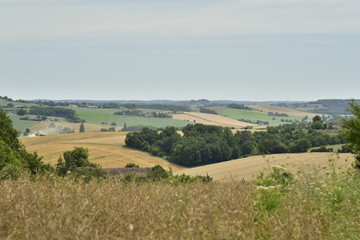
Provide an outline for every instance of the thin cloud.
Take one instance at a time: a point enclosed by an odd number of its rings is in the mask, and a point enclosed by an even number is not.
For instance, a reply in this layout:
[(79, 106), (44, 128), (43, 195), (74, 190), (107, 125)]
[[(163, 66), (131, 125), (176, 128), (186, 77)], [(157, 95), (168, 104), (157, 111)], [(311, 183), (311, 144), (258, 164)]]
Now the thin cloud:
[(5, 23), (0, 25), (1, 39), (69, 37), (74, 38), (83, 36), (94, 37), (101, 35), (110, 36), (133, 34), (141, 34), (157, 36), (170, 35), (213, 35), (246, 34), (280, 34), (339, 33), (360, 33), (360, 1), (346, 0), (250, 0), (224, 1), (106, 1), (60, 0), (56, 1), (42, 0), (1, 0), (0, 5), (0, 22)]

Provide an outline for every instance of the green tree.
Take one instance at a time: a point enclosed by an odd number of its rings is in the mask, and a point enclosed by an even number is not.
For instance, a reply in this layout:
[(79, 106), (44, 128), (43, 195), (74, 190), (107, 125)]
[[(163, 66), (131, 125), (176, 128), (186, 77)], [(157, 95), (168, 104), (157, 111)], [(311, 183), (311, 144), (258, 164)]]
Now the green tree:
[(0, 111), (0, 174), (1, 178), (6, 177), (14, 178), (20, 175), (14, 173), (26, 172), (27, 171), (33, 174), (41, 173), (50, 168), (50, 166), (43, 163), (41, 158), (35, 153), (28, 153), (25, 148), (20, 142), (17, 137), (17, 131), (13, 128), (12, 123), (10, 119), (4, 112)]
[(81, 123), (80, 126), (79, 132), (81, 133), (85, 132), (85, 128), (84, 123)]
[(290, 148), (290, 152), (294, 153), (298, 153), (305, 152), (311, 147), (311, 141), (305, 138), (301, 138), (303, 139), (296, 140), (292, 145)]
[(23, 115), (27, 114), (27, 111), (24, 109), (20, 109), (17, 111), (17, 115), (21, 116), (25, 116)]
[(353, 114), (353, 117), (348, 119), (343, 119), (342, 122), (345, 127), (345, 128), (342, 132), (342, 133), (347, 141), (349, 142), (349, 146), (352, 151), (355, 155), (355, 168), (360, 169), (360, 105), (356, 104), (355, 100), (351, 100), (349, 103), (350, 107), (351, 108), (347, 110)]
[(24, 136), (28, 136), (29, 135), (31, 130), (28, 128), (26, 128), (24, 132)]
[(313, 117), (313, 122), (311, 126), (312, 128), (317, 130), (322, 129), (324, 129), (324, 125), (325, 126), (321, 117), (322, 116), (317, 115)]
[(171, 173), (166, 171), (164, 168), (159, 165), (155, 165), (157, 166), (152, 167), (148, 173), (147, 176), (148, 179), (152, 181), (157, 181), (163, 179), (169, 178), (171, 175)]
[(57, 172), (61, 175), (66, 175), (67, 172), (76, 170), (77, 168), (90, 167), (96, 168), (100, 167), (96, 164), (92, 163), (88, 160), (89, 155), (88, 150), (87, 148), (80, 147), (76, 147), (71, 151), (67, 151), (63, 153), (63, 157), (60, 156), (56, 165), (56, 168)]

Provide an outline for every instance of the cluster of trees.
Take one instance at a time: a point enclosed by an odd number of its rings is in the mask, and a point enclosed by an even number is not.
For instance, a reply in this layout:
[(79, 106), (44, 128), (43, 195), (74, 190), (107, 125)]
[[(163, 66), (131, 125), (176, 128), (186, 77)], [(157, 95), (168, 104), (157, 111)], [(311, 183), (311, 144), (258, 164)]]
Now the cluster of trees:
[(302, 129), (303, 125), (294, 124), (285, 124), (278, 127), (267, 127), (267, 131), (258, 132), (242, 131), (233, 134), (230, 129), (216, 126), (209, 126), (200, 124), (188, 125), (182, 129), (183, 136), (176, 132), (176, 128), (168, 127), (159, 133), (155, 130), (145, 128), (138, 132), (134, 132), (127, 134), (125, 142), (127, 146), (149, 152), (154, 155), (164, 157), (170, 161), (185, 166), (193, 166), (219, 162), (246, 156), (263, 154), (284, 153), (293, 153), (306, 152), (309, 148), (314, 147), (344, 143), (344, 138), (340, 135), (331, 135), (311, 129)]
[(200, 113), (214, 114), (217, 115), (219, 114), (214, 110), (208, 108), (202, 107), (199, 108)]
[(173, 118), (173, 116), (166, 113), (158, 112), (154, 112), (144, 115), (148, 117), (159, 118)]
[(108, 128), (102, 128), (101, 127), (100, 132), (115, 132), (116, 131), (115, 127), (110, 127)]
[(243, 105), (245, 104), (238, 104), (232, 103), (234, 104), (228, 104), (227, 107), (236, 109), (247, 110), (251, 110), (251, 108), (248, 108), (250, 107)]
[(30, 109), (29, 114), (34, 115), (48, 116), (61, 117), (65, 118), (68, 121), (78, 123), (82, 122), (84, 120), (82, 120), (77, 116), (75, 111), (71, 109), (62, 108), (56, 107), (34, 107)]
[(261, 125), (269, 125), (269, 121), (265, 121), (259, 120), (253, 121), (248, 119), (244, 119), (242, 118), (237, 120), (240, 121), (250, 123)]
[(122, 115), (139, 116), (143, 117), (158, 118), (172, 118), (173, 116), (166, 113), (161, 112), (157, 112), (145, 113), (139, 110), (134, 109), (132, 110), (126, 110), (115, 112), (114, 115)]
[(123, 115), (138, 116), (142, 116), (145, 114), (142, 111), (134, 109), (130, 110), (126, 110), (115, 112), (114, 115)]
[(288, 117), (288, 114), (284, 113), (279, 113), (277, 112), (273, 113), (275, 112), (270, 112), (269, 111), (268, 116), (283, 117)]

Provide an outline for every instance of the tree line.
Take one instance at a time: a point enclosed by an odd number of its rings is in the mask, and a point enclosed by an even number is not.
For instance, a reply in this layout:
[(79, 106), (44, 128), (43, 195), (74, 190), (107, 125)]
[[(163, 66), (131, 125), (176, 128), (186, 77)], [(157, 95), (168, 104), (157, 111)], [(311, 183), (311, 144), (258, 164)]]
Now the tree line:
[(62, 117), (66, 119), (68, 121), (78, 123), (83, 121), (77, 116), (75, 111), (71, 109), (55, 107), (33, 107), (29, 110), (29, 114), (34, 115), (45, 116)]
[(140, 110), (132, 109), (134, 110), (126, 110), (115, 112), (114, 115), (121, 115), (138, 116), (142, 117), (159, 118), (173, 118), (173, 116), (169, 114), (161, 112), (157, 112), (145, 113)]
[(234, 134), (229, 128), (199, 124), (188, 125), (182, 129), (183, 135), (181, 135), (172, 127), (167, 127), (160, 132), (145, 127), (141, 131), (128, 133), (125, 140), (127, 146), (145, 151), (157, 156), (163, 157), (169, 161), (184, 166), (195, 166), (220, 162), (247, 156), (256, 155), (280, 153), (295, 153), (306, 152), (309, 148), (327, 145), (341, 144), (345, 142), (344, 138), (340, 135), (330, 135), (311, 128), (303, 129), (303, 125), (294, 123), (281, 125), (277, 127), (267, 127), (266, 131), (251, 132), (249, 131), (239, 131)]

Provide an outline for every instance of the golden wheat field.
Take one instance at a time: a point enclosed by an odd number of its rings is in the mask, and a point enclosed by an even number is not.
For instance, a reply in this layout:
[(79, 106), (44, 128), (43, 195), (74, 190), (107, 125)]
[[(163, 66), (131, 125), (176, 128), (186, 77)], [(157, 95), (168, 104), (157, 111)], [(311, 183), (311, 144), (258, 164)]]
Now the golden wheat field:
[(182, 120), (199, 123), (209, 125), (221, 126), (226, 127), (243, 128), (248, 126), (252, 126), (254, 127), (258, 125), (254, 124), (243, 122), (237, 120), (222, 116), (211, 114), (192, 112), (185, 112), (182, 114), (177, 114), (173, 115), (173, 118), (176, 119)]
[(22, 137), (20, 139), (28, 151), (32, 152), (36, 151), (39, 155), (44, 157), (43, 161), (51, 164), (55, 164), (64, 151), (72, 150), (75, 146), (89, 148), (89, 161), (100, 164), (103, 168), (111, 168), (124, 167), (127, 163), (132, 162), (139, 165), (141, 167), (151, 167), (158, 164), (166, 168), (172, 167), (173, 170), (178, 170), (182, 168), (157, 157), (152, 156), (147, 153), (127, 148), (125, 146), (124, 139), (125, 141), (126, 132), (108, 132), (104, 133), (100, 132), (96, 132), (92, 133), (60, 134), (37, 137)]
[(338, 154), (332, 153), (297, 153), (295, 154), (277, 154), (262, 156), (255, 156), (239, 159), (193, 168), (178, 171), (176, 174), (199, 175), (209, 175), (215, 180), (225, 181), (233, 179), (238, 180), (244, 179), (247, 180), (252, 180), (260, 171), (268, 171), (271, 165), (280, 165), (286, 167), (291, 172), (296, 174), (298, 172), (316, 172), (321, 170), (321, 172), (332, 171), (332, 165), (337, 169), (344, 169), (350, 167), (354, 160), (353, 154), (347, 153)]
[(319, 114), (317, 114), (306, 112), (299, 111), (292, 109), (283, 107), (266, 105), (247, 105), (250, 107), (261, 111), (268, 112), (274, 112), (289, 114), (287, 115), (291, 116), (306, 117), (304, 116), (313, 117)]

